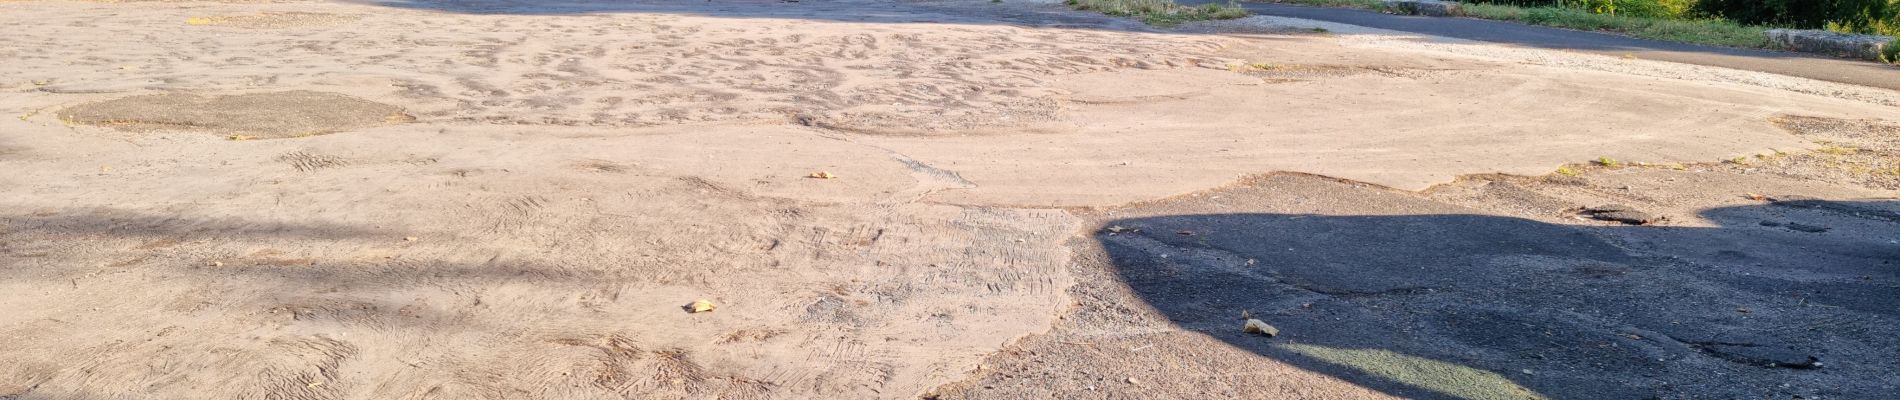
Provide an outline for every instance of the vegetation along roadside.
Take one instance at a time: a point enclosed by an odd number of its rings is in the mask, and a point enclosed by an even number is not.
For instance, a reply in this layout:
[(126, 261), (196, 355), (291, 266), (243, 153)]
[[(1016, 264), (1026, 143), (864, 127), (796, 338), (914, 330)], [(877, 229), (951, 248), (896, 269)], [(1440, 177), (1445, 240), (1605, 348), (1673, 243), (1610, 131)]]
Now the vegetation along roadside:
[(1235, 3), (1221, 4), (1208, 4), (1197, 6), (1187, 6), (1176, 3), (1172, 0), (1065, 0), (1066, 4), (1077, 10), (1096, 11), (1107, 15), (1136, 18), (1150, 25), (1165, 27), (1175, 26), (1186, 22), (1242, 18), (1251, 14)]
[[(1764, 31), (1777, 28), (1820, 29), (1845, 33), (1876, 34), (1900, 37), (1900, 0), (1845, 0), (1825, 1), (1791, 0), (1466, 0), (1459, 9), (1463, 16), (1580, 30), (1615, 32), (1641, 38), (1730, 47), (1773, 49), (1777, 46), (1767, 39)], [(1354, 8), (1387, 11), (1381, 0), (1249, 0), (1299, 5)], [(1885, 49), (1884, 61), (1900, 64), (1900, 38)]]

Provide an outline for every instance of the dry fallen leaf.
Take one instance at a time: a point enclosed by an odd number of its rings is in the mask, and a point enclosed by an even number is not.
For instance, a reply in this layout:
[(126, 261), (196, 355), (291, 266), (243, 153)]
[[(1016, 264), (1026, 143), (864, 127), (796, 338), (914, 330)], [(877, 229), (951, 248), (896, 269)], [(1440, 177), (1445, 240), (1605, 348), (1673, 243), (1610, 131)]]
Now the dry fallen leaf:
[(701, 313), (714, 311), (716, 305), (709, 300), (703, 299), (699, 299), (690, 304), (688, 307), (690, 313)]
[(818, 171), (820, 172), (815, 172), (809, 175), (810, 178), (823, 179), (835, 179), (836, 175), (830, 173), (825, 171)]

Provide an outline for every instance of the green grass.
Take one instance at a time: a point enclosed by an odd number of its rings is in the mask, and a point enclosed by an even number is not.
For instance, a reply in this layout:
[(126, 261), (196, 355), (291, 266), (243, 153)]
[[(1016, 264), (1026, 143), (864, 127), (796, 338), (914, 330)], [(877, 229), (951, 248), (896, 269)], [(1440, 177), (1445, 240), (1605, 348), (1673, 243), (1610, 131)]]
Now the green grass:
[[(1466, 3), (1459, 4), (1464, 16), (1483, 19), (1508, 21), (1570, 29), (1615, 32), (1641, 38), (1741, 48), (1773, 48), (1762, 32), (1773, 27), (1750, 26), (1717, 19), (1687, 20), (1595, 14), (1581, 9), (1549, 7), (1525, 7), (1491, 4)], [(1353, 8), (1386, 11), (1383, 3), (1378, 0), (1249, 0), (1256, 1), (1313, 6)]]
[[(1579, 30), (1613, 32), (1639, 38), (1739, 48), (1777, 49), (1776, 45), (1766, 39), (1764, 31), (1778, 27), (1770, 26), (1747, 25), (1716, 18), (1689, 19), (1661, 17), (1645, 17), (1595, 13), (1579, 8), (1543, 7), (1528, 7), (1460, 2), (1462, 16)], [(1896, 40), (1885, 48), (1880, 56), (1883, 62), (1900, 65), (1900, 26), (1893, 23), (1878, 23), (1871, 26), (1844, 26), (1829, 22), (1827, 29), (1832, 31), (1869, 33), (1897, 36)], [(1381, 0), (1243, 0), (1250, 1), (1325, 7), (1351, 8), (1390, 12)], [(1683, 11), (1678, 9), (1675, 15), (1688, 15)]]
[(1323, 7), (1336, 7), (1380, 10), (1384, 8), (1382, 0), (1270, 0), (1272, 1), (1261, 1), (1266, 2), (1312, 6)]
[(1722, 20), (1679, 20), (1595, 14), (1584, 10), (1549, 7), (1528, 8), (1504, 5), (1464, 3), (1461, 7), (1465, 16), (1485, 19), (1513, 21), (1529, 24), (1581, 30), (1617, 32), (1641, 38), (1741, 48), (1773, 48), (1763, 32), (1771, 27), (1744, 25)]
[(1107, 15), (1136, 18), (1150, 25), (1165, 27), (1175, 26), (1186, 22), (1242, 18), (1251, 14), (1235, 4), (1210, 4), (1192, 7), (1180, 5), (1171, 0), (1067, 0), (1066, 4), (1077, 10), (1088, 10), (1100, 12)]

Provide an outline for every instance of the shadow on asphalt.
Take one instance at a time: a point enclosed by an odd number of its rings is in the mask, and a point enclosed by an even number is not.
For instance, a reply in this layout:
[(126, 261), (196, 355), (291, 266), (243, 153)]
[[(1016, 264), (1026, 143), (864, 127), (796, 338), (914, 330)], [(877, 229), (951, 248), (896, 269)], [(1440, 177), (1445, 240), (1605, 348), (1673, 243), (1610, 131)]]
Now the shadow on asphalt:
[[(1701, 216), (1722, 225), (1714, 228), (1637, 226), (1559, 225), (1524, 219), (1479, 215), (1343, 216), (1286, 214), (1181, 215), (1113, 220), (1096, 236), (1120, 277), (1143, 300), (1184, 329), (1204, 333), (1239, 348), (1399, 396), (1430, 398), (1789, 398), (1789, 393), (1846, 398), (1878, 398), (1900, 382), (1891, 375), (1900, 351), (1900, 201), (1847, 202), (1804, 200), (1703, 211)], [(1282, 333), (1274, 339), (1242, 332), (1243, 313), (1276, 326)]]

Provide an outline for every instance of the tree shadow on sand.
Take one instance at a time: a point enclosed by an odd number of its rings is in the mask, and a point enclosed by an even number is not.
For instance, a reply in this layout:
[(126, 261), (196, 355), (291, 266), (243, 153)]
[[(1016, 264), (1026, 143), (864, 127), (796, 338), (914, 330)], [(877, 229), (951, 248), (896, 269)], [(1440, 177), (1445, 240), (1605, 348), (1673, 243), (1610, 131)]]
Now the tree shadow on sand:
[[(1431, 398), (1788, 398), (1795, 394), (1853, 398), (1879, 397), (1900, 383), (1891, 373), (1900, 351), (1900, 202), (1799, 200), (1704, 210), (1701, 216), (1720, 225), (1714, 228), (1638, 226), (1562, 225), (1487, 215), (1400, 215), (1354, 216), (1244, 213), (1160, 216), (1109, 220), (1097, 237), (1118, 275), (1136, 295), (1184, 329), (1204, 333), (1239, 348), (1399, 396)], [(1242, 332), (1243, 314), (1268, 322), (1284, 333), (1273, 339)]]

